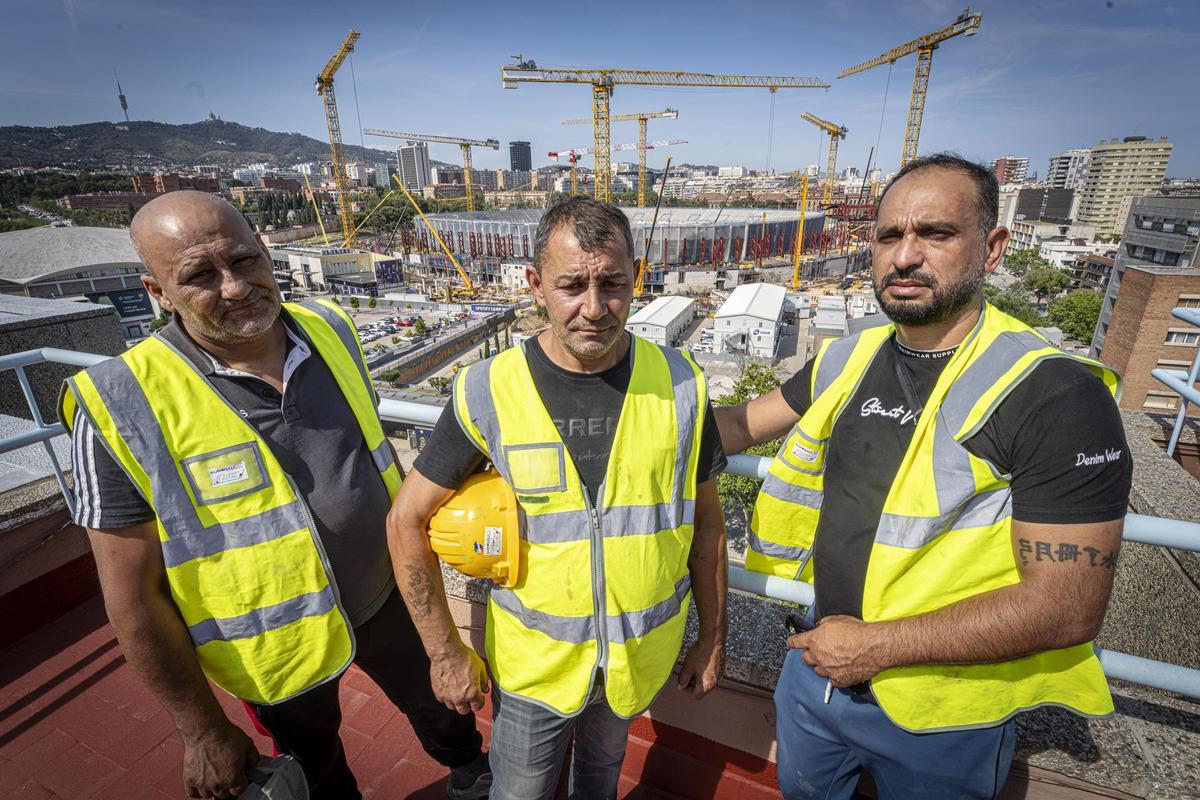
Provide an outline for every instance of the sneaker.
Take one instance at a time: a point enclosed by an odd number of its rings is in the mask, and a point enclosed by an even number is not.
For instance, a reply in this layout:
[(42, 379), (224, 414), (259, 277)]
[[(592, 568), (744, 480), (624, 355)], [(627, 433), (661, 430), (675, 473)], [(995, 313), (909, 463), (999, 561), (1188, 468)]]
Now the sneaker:
[(467, 765), (452, 769), (447, 785), (447, 800), (488, 800), (493, 779), (486, 753), (481, 753), (474, 761)]

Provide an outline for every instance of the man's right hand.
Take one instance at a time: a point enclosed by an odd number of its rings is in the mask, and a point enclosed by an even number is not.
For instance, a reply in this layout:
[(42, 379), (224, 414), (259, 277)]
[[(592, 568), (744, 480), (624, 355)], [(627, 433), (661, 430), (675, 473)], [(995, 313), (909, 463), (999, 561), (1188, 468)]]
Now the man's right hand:
[(485, 665), (478, 655), (469, 647), (461, 643), (457, 649), (431, 658), (431, 682), (435, 696), (449, 708), (461, 714), (469, 714), (483, 707), (485, 694), (490, 690), (490, 682)]
[(226, 722), (222, 726), (207, 730), (197, 735), (184, 737), (184, 749), (183, 778), (187, 795), (192, 798), (218, 798), (235, 797), (247, 788), (249, 781), (245, 770), (258, 764), (259, 754), (252, 740), (232, 723)]

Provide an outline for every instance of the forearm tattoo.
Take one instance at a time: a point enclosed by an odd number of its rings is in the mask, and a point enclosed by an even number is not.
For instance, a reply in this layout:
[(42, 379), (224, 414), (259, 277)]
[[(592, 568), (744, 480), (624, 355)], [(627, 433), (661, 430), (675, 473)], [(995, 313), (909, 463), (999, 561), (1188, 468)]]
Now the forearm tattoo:
[(432, 612), (434, 586), (423, 568), (411, 565), (407, 567), (409, 580), (409, 585), (405, 595), (408, 601), (412, 618), (416, 621), (425, 620)]
[(1031, 562), (1078, 563), (1082, 562), (1087, 566), (1114, 569), (1117, 562), (1117, 551), (1111, 551), (1106, 554), (1096, 548), (1065, 542), (1055, 543), (1039, 540), (1030, 540), (1022, 538), (1018, 540), (1019, 548), (1018, 553), (1024, 566), (1028, 566)]

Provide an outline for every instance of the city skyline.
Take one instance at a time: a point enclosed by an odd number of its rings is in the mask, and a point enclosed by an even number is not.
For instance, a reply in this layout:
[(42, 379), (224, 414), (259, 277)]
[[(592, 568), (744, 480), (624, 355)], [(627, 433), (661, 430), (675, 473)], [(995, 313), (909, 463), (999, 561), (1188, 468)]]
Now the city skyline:
[[(887, 172), (898, 167), (915, 57), (838, 81), (837, 72), (954, 20), (962, 4), (938, 0), (904, 5), (838, 2), (797, 12), (789, 5), (767, 2), (745, 18), (729, 19), (727, 5), (691, 3), (687, 14), (655, 7), (566, 22), (561, 5), (533, 3), (510, 15), (497, 5), (429, 3), (398, 18), (393, 7), (374, 2), (333, 9), (302, 1), (286, 7), (210, 2), (202, 13), (182, 4), (116, 0), (98, 8), (73, 0), (10, 11), (22, 35), (10, 44), (3, 99), (6, 124), (51, 126), (122, 118), (111, 68), (119, 72), (132, 119), (177, 123), (196, 121), (213, 112), (229, 121), (326, 139), (322, 108), (311, 82), (351, 26), (363, 32), (355, 54), (336, 78), (344, 141), (392, 151), (390, 141), (360, 135), (360, 126), (532, 142), (534, 166), (552, 163), (546, 152), (591, 145), (587, 128), (561, 126), (562, 119), (590, 115), (587, 86), (528, 86), (510, 92), (500, 88), (499, 68), (518, 52), (544, 66), (642, 68), (820, 77), (831, 89), (780, 90), (774, 97), (774, 134), (769, 136), (772, 96), (763, 90), (617, 87), (612, 113), (678, 107), (679, 120), (651, 121), (652, 136), (687, 138), (689, 144), (649, 154), (648, 163), (738, 164), (753, 169), (791, 170), (825, 162), (818, 131), (798, 117), (805, 110), (851, 129), (840, 149), (838, 167), (865, 168), (869, 149), (879, 141), (876, 164)], [(935, 52), (921, 136), (921, 152), (950, 149), (984, 163), (1003, 155), (1028, 157), (1030, 171), (1044, 178), (1049, 156), (1129, 135), (1166, 136), (1175, 146), (1166, 174), (1173, 177), (1200, 176), (1200, 136), (1186, 83), (1169, 77), (1200, 73), (1200, 9), (1159, 0), (1111, 2), (973, 5), (985, 17), (977, 37), (952, 39)], [(507, 169), (508, 148), (474, 154), (479, 169)], [(613, 143), (636, 141), (636, 124), (614, 123)], [(459, 162), (457, 146), (430, 145), (432, 159)]]

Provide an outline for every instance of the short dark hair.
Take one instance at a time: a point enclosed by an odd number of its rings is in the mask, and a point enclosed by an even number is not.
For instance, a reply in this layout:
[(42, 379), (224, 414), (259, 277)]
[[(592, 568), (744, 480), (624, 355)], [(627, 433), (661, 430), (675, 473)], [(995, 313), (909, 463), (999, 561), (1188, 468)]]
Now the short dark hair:
[(617, 206), (582, 195), (574, 195), (562, 199), (551, 205), (541, 217), (535, 236), (533, 266), (540, 274), (543, 255), (553, 233), (562, 226), (571, 224), (573, 233), (581, 248), (586, 252), (591, 253), (601, 249), (619, 233), (624, 239), (627, 252), (631, 262), (634, 258), (633, 238), (629, 219)]
[(916, 158), (909, 162), (889, 181), (880, 197), (880, 206), (888, 190), (904, 177), (920, 170), (935, 168), (959, 172), (968, 176), (974, 182), (977, 194), (976, 206), (978, 211), (981, 236), (986, 237), (987, 233), (997, 225), (999, 214), (999, 187), (994, 172), (953, 152), (942, 152)]

